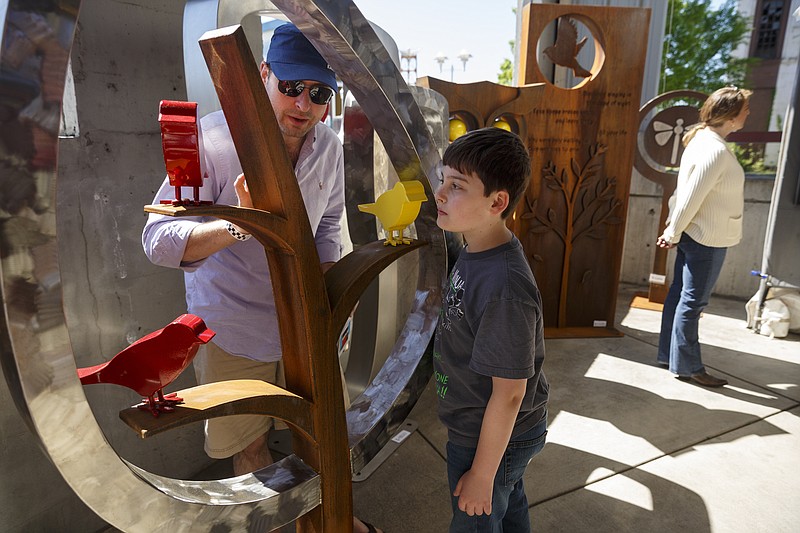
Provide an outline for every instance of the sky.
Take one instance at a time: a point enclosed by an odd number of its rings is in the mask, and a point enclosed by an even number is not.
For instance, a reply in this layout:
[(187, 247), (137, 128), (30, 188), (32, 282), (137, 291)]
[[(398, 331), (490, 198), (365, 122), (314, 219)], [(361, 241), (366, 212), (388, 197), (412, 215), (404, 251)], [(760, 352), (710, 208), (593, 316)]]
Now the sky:
[[(516, 38), (516, 16), (513, 11), (517, 6), (516, 0), (355, 0), (356, 5), (367, 18), (391, 35), (400, 51), (409, 50), (417, 52), (417, 75), (421, 77), (426, 75), (460, 83), (466, 83), (486, 80), (496, 82), (501, 63), (507, 58), (513, 61), (513, 54), (507, 42)], [(467, 60), (465, 71), (458, 57), (464, 49), (473, 56)], [(449, 59), (441, 66), (433, 59), (441, 53)], [(725, 0), (712, 0), (711, 5), (717, 9)], [(401, 69), (406, 69), (408, 63), (401, 60)]]
[[(356, 5), (365, 17), (391, 35), (400, 51), (410, 50), (417, 53), (417, 77), (429, 76), (459, 83), (482, 81), (496, 81), (503, 59), (513, 60), (513, 54), (508, 42), (515, 39), (516, 29), (516, 16), (512, 10), (518, 5), (516, 0), (355, 0)], [(466, 70), (458, 56), (465, 50), (473, 56), (466, 61)], [(448, 58), (441, 68), (434, 58), (441, 53)], [(401, 60), (401, 69), (406, 69), (408, 63)], [(411, 73), (411, 83), (415, 79)]]

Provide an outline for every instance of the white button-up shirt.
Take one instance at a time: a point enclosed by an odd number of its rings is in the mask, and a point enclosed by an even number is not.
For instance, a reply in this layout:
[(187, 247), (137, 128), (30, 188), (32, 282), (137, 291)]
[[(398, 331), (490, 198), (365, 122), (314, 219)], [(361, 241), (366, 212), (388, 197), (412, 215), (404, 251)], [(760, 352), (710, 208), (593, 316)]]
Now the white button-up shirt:
[[(189, 235), (195, 226), (212, 218), (200, 217), (174, 218), (150, 213), (143, 231), (142, 242), (146, 254), (153, 264), (184, 270), (188, 312), (201, 317), (216, 334), (214, 342), (228, 353), (260, 361), (276, 361), (281, 358), (280, 340), (270, 276), (264, 249), (256, 239), (235, 243), (203, 260), (190, 263), (181, 263)], [(321, 263), (337, 261), (342, 253), (340, 222), (344, 208), (344, 168), (342, 147), (335, 133), (326, 125), (319, 123), (306, 137), (294, 170), (302, 193)], [(200, 191), (200, 198), (217, 204), (238, 205), (233, 183), (242, 170), (223, 113), (219, 111), (202, 118), (200, 126), (202, 138), (201, 154), (208, 177)], [(174, 198), (174, 188), (166, 178), (152, 203)]]

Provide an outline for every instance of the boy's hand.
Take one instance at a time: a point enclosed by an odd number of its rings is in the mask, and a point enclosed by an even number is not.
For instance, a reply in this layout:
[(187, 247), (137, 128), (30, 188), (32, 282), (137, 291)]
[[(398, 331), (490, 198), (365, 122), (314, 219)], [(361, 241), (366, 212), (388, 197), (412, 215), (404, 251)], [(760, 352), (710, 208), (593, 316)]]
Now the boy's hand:
[(483, 477), (477, 472), (473, 470), (469, 470), (462, 476), (458, 482), (453, 495), (458, 498), (458, 508), (469, 516), (491, 514), (491, 506), (493, 490), (493, 476)]
[(459, 480), (453, 493), (458, 499), (458, 508), (469, 516), (491, 514), (494, 479), (501, 461), (509, 442), (517, 415), (527, 386), (527, 380), (492, 377), (492, 390), (483, 419), (476, 453), (471, 467)]
[(249, 190), (246, 183), (245, 179), (244, 174), (240, 174), (236, 179), (234, 183), (234, 188), (237, 196), (239, 207), (253, 208), (253, 205)]

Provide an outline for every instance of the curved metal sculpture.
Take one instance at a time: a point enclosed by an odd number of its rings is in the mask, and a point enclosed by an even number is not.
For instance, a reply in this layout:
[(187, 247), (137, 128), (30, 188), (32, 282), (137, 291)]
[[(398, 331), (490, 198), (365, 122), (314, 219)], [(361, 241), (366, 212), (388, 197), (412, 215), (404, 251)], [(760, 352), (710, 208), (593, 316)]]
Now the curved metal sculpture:
[[(108, 522), (125, 531), (154, 530), (190, 531), (200, 523), (210, 529), (216, 525), (235, 529), (270, 530), (317, 508), (324, 496), (320, 476), (294, 455), (253, 474), (210, 482), (191, 482), (154, 475), (121, 459), (108, 444), (96, 422), (77, 377), (74, 356), (63, 316), (45, 331), (31, 326), (30, 302), (18, 293), (19, 274), (5, 271), (1, 273), (4, 313), (0, 317), (0, 360), (17, 407), (66, 481), (84, 502)], [(430, 198), (441, 159), (412, 93), (368, 22), (351, 2), (277, 1), (273, 3), (309, 37), (355, 95), (384, 144), (401, 180), (421, 180)], [(435, 205), (426, 202), (416, 223), (417, 237), (428, 245), (419, 249), (419, 271), (415, 299), (407, 321), (381, 371), (346, 413), (347, 435), (351, 466), (356, 471), (373, 457), (407, 414), (430, 376), (429, 365), (423, 356), (436, 325), (446, 258), (444, 236), (436, 226)], [(14, 247), (35, 248), (54, 258), (58, 238), (53, 228), (57, 133), (50, 123), (43, 122), (37, 147), (43, 157), (37, 172), (51, 184), (43, 189), (51, 194), (38, 203), (34, 194), (17, 197), (19, 209), (35, 209), (39, 226), (14, 234)], [(79, 1), (58, 3), (40, 21), (45, 46), (50, 50), (49, 74), (63, 80), (72, 39), (58, 36), (73, 35)], [(57, 261), (31, 267), (43, 290), (48, 288), (44, 280), (59, 278)], [(32, 90), (18, 79), (9, 76), (0, 81), (5, 93)], [(64, 86), (48, 89), (46, 104), (57, 110)], [(4, 20), (21, 15), (14, 3)], [(9, 52), (9, 41), (3, 40), (3, 53)], [(323, 527), (333, 532), (330, 520)], [(16, 213), (4, 204), (14, 220)]]

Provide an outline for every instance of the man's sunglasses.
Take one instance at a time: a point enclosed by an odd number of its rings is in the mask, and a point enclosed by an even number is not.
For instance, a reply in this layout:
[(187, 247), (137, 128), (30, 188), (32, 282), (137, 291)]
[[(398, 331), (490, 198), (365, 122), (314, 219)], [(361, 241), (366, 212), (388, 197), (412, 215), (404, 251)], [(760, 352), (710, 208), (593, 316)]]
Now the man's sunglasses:
[(303, 81), (297, 80), (278, 80), (278, 88), (281, 93), (292, 98), (298, 97), (302, 93), (304, 89), (308, 88), (309, 94), (309, 98), (314, 104), (321, 105), (326, 105), (332, 99), (334, 92), (331, 88), (325, 85), (319, 85), (307, 86)]

